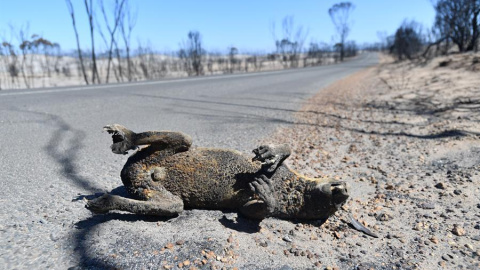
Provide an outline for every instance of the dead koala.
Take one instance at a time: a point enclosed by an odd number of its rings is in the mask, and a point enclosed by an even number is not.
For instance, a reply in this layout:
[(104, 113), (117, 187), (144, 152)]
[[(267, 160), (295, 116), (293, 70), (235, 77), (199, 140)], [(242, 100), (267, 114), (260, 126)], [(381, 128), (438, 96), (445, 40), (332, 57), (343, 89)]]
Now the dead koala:
[(131, 155), (122, 170), (121, 175), (122, 182), (133, 199), (107, 194), (87, 202), (86, 207), (95, 213), (105, 213), (111, 210), (118, 210), (147, 215), (172, 216), (179, 214), (185, 209), (197, 208), (202, 209), (237, 210), (250, 219), (261, 219), (268, 217), (276, 217), (286, 219), (326, 219), (341, 207), (349, 197), (346, 182), (330, 180), (307, 178), (289, 169), (283, 162), (290, 154), (289, 145), (261, 146), (254, 150), (255, 157), (251, 158), (235, 150), (204, 148), (190, 148), (192, 141), (191, 137), (180, 132), (165, 131), (136, 133), (118, 124), (114, 124), (103, 127), (112, 135), (113, 141), (111, 148), (114, 153), (123, 154), (142, 145), (147, 145)]

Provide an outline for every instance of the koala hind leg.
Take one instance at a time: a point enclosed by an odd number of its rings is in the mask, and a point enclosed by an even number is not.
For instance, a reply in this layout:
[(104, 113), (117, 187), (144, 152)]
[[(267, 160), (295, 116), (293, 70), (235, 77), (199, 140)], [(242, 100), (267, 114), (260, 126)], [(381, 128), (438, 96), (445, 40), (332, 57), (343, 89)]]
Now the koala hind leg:
[(175, 216), (182, 212), (184, 208), (183, 202), (180, 197), (174, 195), (167, 191), (164, 192), (152, 191), (153, 195), (151, 199), (145, 201), (132, 199), (110, 194), (105, 194), (100, 197), (87, 202), (86, 208), (96, 214), (106, 213), (112, 210), (117, 210), (130, 212), (135, 214), (159, 216)]

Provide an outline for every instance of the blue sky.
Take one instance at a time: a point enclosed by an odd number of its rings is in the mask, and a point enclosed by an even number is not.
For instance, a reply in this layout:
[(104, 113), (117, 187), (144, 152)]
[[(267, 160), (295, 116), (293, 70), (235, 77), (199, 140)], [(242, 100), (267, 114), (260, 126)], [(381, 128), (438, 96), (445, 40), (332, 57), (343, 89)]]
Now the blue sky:
[[(268, 0), (222, 0), (177, 0), (130, 0), (131, 4), (137, 11), (137, 23), (132, 34), (133, 46), (136, 47), (137, 41), (148, 42), (158, 51), (177, 51), (180, 41), (185, 40), (190, 30), (198, 30), (202, 35), (204, 46), (207, 50), (224, 52), (229, 46), (235, 46), (242, 52), (270, 52), (275, 48), (270, 26), (274, 21), (280, 31), (281, 21), (285, 16), (293, 16), (296, 25), (309, 29), (306, 44), (313, 40), (330, 43), (335, 37), (334, 27), (328, 14), (328, 10), (332, 5), (342, 1), (324, 0), (278, 0), (274, 1)], [(29, 22), (29, 34), (38, 34), (61, 45), (62, 49), (66, 51), (76, 48), (75, 38), (69, 14), (64, 0), (0, 0), (0, 39), (5, 38), (10, 39), (9, 25), (19, 28)], [(415, 20), (422, 23), (424, 27), (430, 27), (434, 19), (434, 10), (429, 0), (351, 0), (355, 7), (351, 17), (354, 23), (348, 39), (354, 40), (359, 44), (379, 41), (377, 34), (380, 31), (392, 34), (404, 19)], [(79, 33), (82, 40), (82, 47), (87, 50), (90, 42), (83, 0), (72, 0), (75, 6)], [(97, 36), (96, 40), (100, 49), (104, 49), (103, 43)]]

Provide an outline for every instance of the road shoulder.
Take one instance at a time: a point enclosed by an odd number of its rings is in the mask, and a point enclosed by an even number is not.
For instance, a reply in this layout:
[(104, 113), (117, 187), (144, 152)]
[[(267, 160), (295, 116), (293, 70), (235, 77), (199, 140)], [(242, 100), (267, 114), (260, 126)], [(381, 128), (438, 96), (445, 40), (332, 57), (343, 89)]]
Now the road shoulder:
[[(276, 143), (291, 143), (294, 155), (288, 161), (295, 170), (314, 177), (332, 177), (350, 182), (351, 197), (344, 210), (324, 224), (320, 236), (324, 243), (316, 249), (316, 253), (331, 252), (332, 259), (324, 259), (323, 264), (349, 268), (355, 266), (433, 269), (437, 268), (478, 267), (480, 228), (478, 210), (479, 185), (480, 151), (480, 116), (478, 112), (480, 80), (474, 66), (477, 55), (433, 59), (429, 62), (392, 63), (385, 58), (379, 66), (363, 70), (332, 84), (307, 101), (297, 116), (295, 125), (278, 130), (273, 138)], [(381, 235), (379, 239), (369, 238), (345, 225), (348, 211), (369, 228)]]

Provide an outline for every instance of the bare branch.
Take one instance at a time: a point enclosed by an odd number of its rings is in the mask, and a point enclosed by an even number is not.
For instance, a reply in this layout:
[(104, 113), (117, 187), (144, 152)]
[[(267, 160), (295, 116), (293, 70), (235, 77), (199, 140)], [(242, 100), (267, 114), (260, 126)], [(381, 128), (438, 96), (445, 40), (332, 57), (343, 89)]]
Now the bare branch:
[(350, 14), (355, 7), (352, 3), (348, 2), (343, 2), (333, 5), (328, 11), (333, 23), (334, 23), (337, 33), (340, 37), (340, 60), (343, 61), (345, 52), (344, 46), (348, 35), (350, 31), (352, 23), (349, 19)]
[(65, 0), (68, 9), (72, 20), (72, 23), (74, 30), (76, 38), (78, 55), (80, 63), (83, 76), (86, 84), (88, 85), (89, 83), (86, 73), (83, 59), (80, 46), (79, 37), (76, 25), (74, 9), (72, 4), (71, 0)]
[(91, 54), (92, 62), (92, 83), (95, 83), (96, 80), (99, 83), (101, 83), (99, 75), (97, 66), (95, 49), (94, 34), (94, 29), (93, 16), (94, 14), (92, 0), (84, 0), (84, 2), (86, 10), (89, 20), (90, 31), (91, 41)]

